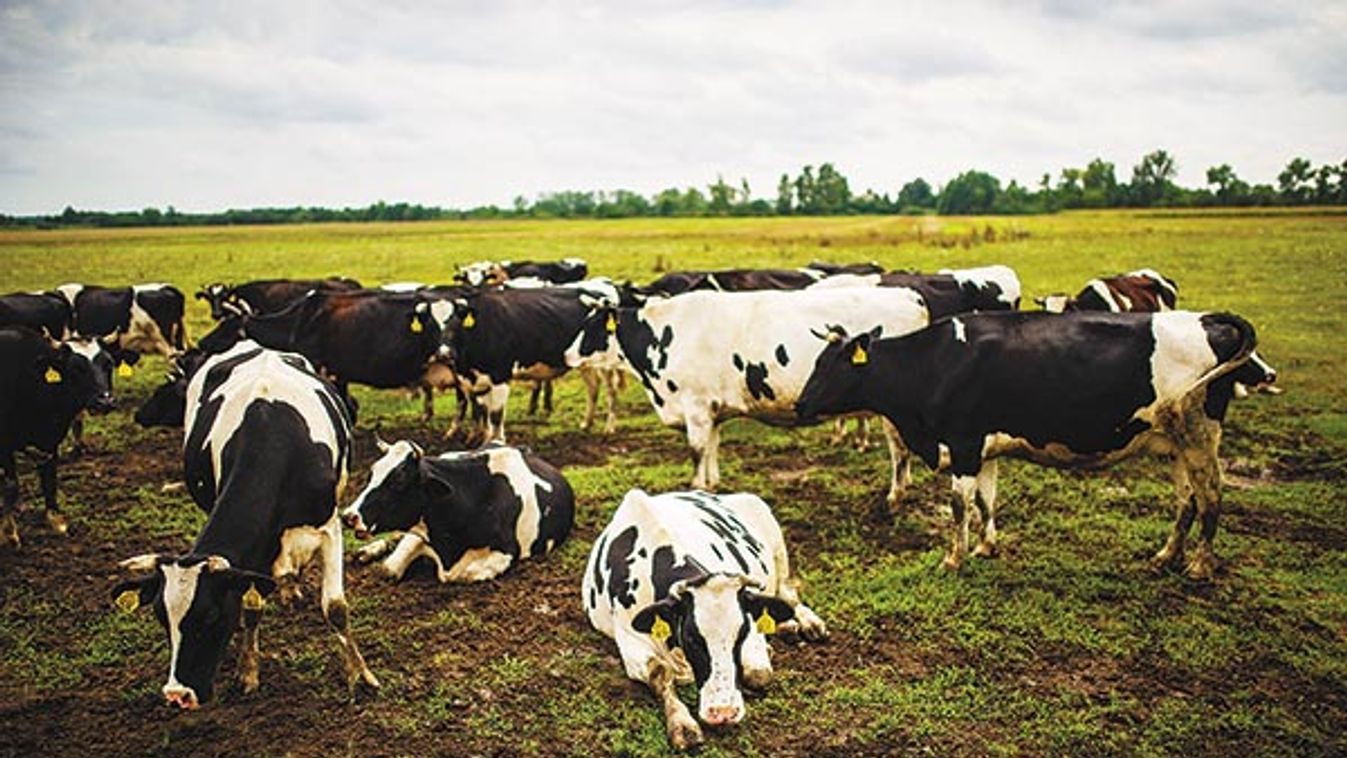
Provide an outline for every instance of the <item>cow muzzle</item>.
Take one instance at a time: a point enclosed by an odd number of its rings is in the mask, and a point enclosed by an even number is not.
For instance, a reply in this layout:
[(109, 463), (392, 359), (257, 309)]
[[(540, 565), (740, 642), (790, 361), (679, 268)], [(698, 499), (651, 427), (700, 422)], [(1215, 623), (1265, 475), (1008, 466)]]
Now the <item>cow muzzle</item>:
[(359, 513), (354, 511), (348, 511), (342, 515), (342, 521), (347, 527), (353, 531), (358, 539), (368, 539), (371, 535), (370, 531), (364, 523)]
[(172, 705), (176, 705), (183, 710), (194, 710), (198, 708), (200, 704), (195, 692), (191, 688), (179, 686), (165, 685), (163, 692), (167, 704)]
[(89, 412), (96, 415), (100, 415), (108, 413), (115, 409), (115, 402), (111, 393), (103, 393), (96, 396), (88, 405)]
[(702, 720), (707, 724), (713, 726), (727, 726), (739, 723), (744, 715), (744, 708), (733, 706), (710, 706), (703, 711)]

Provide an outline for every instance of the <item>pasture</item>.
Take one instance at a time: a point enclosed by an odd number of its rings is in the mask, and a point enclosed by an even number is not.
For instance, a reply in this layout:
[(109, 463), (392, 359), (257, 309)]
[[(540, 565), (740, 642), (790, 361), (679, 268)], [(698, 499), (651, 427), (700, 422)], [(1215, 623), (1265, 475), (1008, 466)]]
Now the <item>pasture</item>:
[[(1237, 401), (1224, 428), (1225, 509), (1216, 543), (1221, 565), (1210, 585), (1148, 571), (1144, 561), (1161, 545), (1173, 518), (1166, 466), (1146, 458), (1097, 474), (1060, 473), (1010, 461), (1002, 466), (999, 559), (970, 559), (959, 576), (939, 570), (948, 535), (948, 483), (920, 467), (894, 524), (876, 515), (886, 485), (884, 452), (833, 447), (828, 426), (790, 432), (743, 421), (727, 425), (722, 448), (723, 490), (757, 492), (772, 506), (784, 530), (805, 601), (828, 622), (833, 639), (817, 646), (773, 642), (776, 678), (736, 729), (709, 732), (702, 755), (1340, 755), (1347, 750), (1347, 387), (1347, 217), (1339, 213), (1212, 214), (1108, 212), (1015, 218), (879, 218), (472, 222), (0, 233), (0, 292), (46, 288), (71, 280), (107, 285), (166, 280), (189, 294), (188, 335), (198, 337), (210, 327), (205, 305), (189, 296), (207, 281), (342, 274), (366, 283), (450, 280), (454, 264), (485, 258), (586, 258), (592, 274), (647, 282), (661, 269), (794, 266), (818, 259), (925, 269), (1005, 263), (1018, 270), (1027, 297), (1076, 289), (1093, 276), (1152, 266), (1179, 282), (1181, 308), (1232, 310), (1253, 322), (1285, 394)], [(88, 423), (87, 450), (61, 467), (61, 494), (72, 529), (65, 539), (43, 529), (32, 462), (21, 464), (23, 548), (0, 550), (0, 754), (253, 755), (661, 755), (668, 751), (660, 708), (643, 685), (626, 680), (612, 642), (589, 627), (579, 603), (580, 577), (591, 542), (631, 486), (655, 492), (684, 488), (692, 471), (681, 432), (659, 426), (637, 382), (628, 382), (615, 435), (581, 433), (581, 382), (563, 378), (551, 419), (528, 419), (523, 388), (516, 386), (506, 427), (511, 439), (561, 466), (577, 492), (576, 528), (566, 546), (484, 585), (439, 585), (423, 570), (392, 586), (359, 565), (346, 570), (354, 633), (384, 687), (376, 697), (347, 704), (337, 657), (310, 592), (296, 608), (270, 603), (263, 616), (261, 688), (245, 698), (232, 683), (233, 654), (222, 665), (217, 702), (190, 713), (161, 704), (168, 655), (162, 630), (147, 613), (127, 617), (110, 603), (118, 560), (149, 550), (182, 551), (205, 520), (186, 493), (160, 490), (180, 477), (180, 431), (137, 428), (130, 413), (160, 381), (165, 363), (153, 356), (118, 386), (119, 411)], [(453, 398), (440, 397), (432, 426), (419, 420), (419, 401), (404, 393), (354, 389), (361, 405), (348, 501), (366, 481), (376, 432), (441, 450)]]

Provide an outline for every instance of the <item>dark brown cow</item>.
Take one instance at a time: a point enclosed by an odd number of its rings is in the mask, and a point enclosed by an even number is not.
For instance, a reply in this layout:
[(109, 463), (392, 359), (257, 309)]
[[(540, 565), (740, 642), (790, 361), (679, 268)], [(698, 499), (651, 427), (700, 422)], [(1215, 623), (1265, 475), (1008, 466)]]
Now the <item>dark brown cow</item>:
[(1056, 313), (1072, 311), (1147, 312), (1169, 311), (1176, 308), (1178, 287), (1174, 281), (1151, 269), (1141, 269), (1115, 276), (1090, 280), (1077, 296), (1071, 297), (1060, 293), (1034, 299), (1044, 310)]

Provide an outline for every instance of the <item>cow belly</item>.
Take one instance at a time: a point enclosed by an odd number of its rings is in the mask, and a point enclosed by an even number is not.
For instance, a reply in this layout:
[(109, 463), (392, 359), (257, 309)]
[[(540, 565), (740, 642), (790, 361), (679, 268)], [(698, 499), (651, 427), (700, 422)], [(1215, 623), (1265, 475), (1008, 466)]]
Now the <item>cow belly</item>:
[(475, 548), (469, 550), (445, 572), (441, 574), (441, 581), (467, 582), (484, 581), (496, 577), (510, 567), (514, 556), (487, 548)]
[(1175, 447), (1172, 440), (1164, 434), (1156, 431), (1146, 431), (1132, 438), (1127, 445), (1117, 450), (1086, 453), (1077, 452), (1062, 443), (1050, 442), (1041, 446), (1036, 446), (1026, 439), (1001, 433), (989, 435), (984, 446), (984, 459), (1010, 457), (1030, 461), (1039, 465), (1059, 468), (1082, 469), (1105, 468), (1134, 455), (1145, 453), (1160, 455), (1172, 453)]
[(332, 520), (320, 527), (310, 526), (293, 527), (284, 531), (281, 537), (281, 550), (273, 565), (273, 576), (278, 577), (296, 573), (309, 563), (316, 552), (321, 548), (326, 533), (332, 530), (338, 513), (334, 511)]
[(528, 366), (522, 366), (516, 365), (512, 378), (516, 380), (529, 381), (546, 381), (561, 377), (568, 369), (564, 367), (556, 367), (541, 363), (536, 363)]

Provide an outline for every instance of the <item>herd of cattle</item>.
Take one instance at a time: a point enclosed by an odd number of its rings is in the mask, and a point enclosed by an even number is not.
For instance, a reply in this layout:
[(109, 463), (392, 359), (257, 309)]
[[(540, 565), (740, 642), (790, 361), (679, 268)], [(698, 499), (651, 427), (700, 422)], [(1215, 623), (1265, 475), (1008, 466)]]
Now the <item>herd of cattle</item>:
[[(972, 510), (982, 515), (975, 555), (994, 555), (997, 458), (1009, 456), (1057, 467), (1103, 467), (1141, 451), (1170, 458), (1177, 513), (1169, 539), (1153, 559), (1157, 568), (1184, 562), (1186, 533), (1200, 517), (1200, 540), (1185, 564), (1192, 578), (1210, 579), (1221, 492), (1217, 455), (1222, 419), (1239, 385), (1267, 389), (1277, 375), (1256, 353), (1254, 329), (1235, 314), (1176, 311), (1177, 285), (1150, 269), (1092, 281), (1076, 296), (1051, 295), (1040, 312), (1020, 312), (1021, 282), (1005, 265), (927, 274), (818, 263), (794, 270), (729, 270), (670, 273), (643, 287), (590, 278), (583, 260), (550, 263), (483, 263), (462, 267), (454, 285), (395, 284), (368, 290), (350, 279), (209, 284), (196, 293), (218, 324), (190, 348), (183, 327), (185, 296), (169, 284), (111, 288), (75, 284), (0, 297), (0, 464), (4, 477), (3, 536), (18, 548), (16, 453), (35, 459), (50, 527), (66, 532), (56, 493), (58, 447), (81, 414), (111, 411), (113, 377), (129, 375), (141, 352), (159, 353), (172, 364), (168, 378), (134, 414), (140, 425), (183, 427), (185, 487), (208, 518), (191, 549), (183, 555), (144, 554), (121, 562), (130, 577), (112, 592), (123, 610), (152, 607), (170, 642), (166, 701), (190, 709), (210, 699), (221, 658), (237, 628), (243, 631), (237, 675), (245, 693), (258, 686), (258, 625), (265, 597), (297, 598), (299, 570), (315, 559), (321, 569), (320, 609), (339, 641), (348, 687), (379, 687), (350, 633), (343, 587), (342, 525), (362, 539), (391, 531), (355, 554), (397, 579), (419, 558), (429, 558), (441, 581), (479, 581), (497, 576), (521, 559), (546, 554), (566, 539), (574, 519), (575, 497), (563, 474), (530, 451), (505, 444), (505, 416), (511, 380), (534, 381), (534, 396), (567, 370), (579, 371), (589, 390), (585, 427), (593, 422), (599, 387), (608, 389), (607, 431), (614, 430), (614, 397), (623, 374), (636, 376), (663, 424), (685, 429), (694, 465), (693, 490), (652, 495), (633, 488), (594, 543), (581, 585), (582, 602), (593, 627), (615, 640), (628, 676), (648, 684), (664, 707), (670, 740), (680, 748), (701, 741), (701, 728), (675, 693), (675, 682), (696, 681), (702, 724), (733, 724), (745, 715), (741, 686), (762, 687), (772, 675), (765, 634), (791, 632), (811, 641), (826, 638), (828, 628), (798, 597), (781, 530), (764, 500), (748, 493), (718, 495), (720, 425), (739, 416), (788, 427), (854, 415), (879, 415), (892, 457), (887, 498), (892, 509), (910, 480), (909, 453), (953, 477), (954, 534), (944, 564), (957, 570), (967, 551)], [(382, 442), (366, 488), (342, 511), (357, 405), (347, 390), (351, 382), (378, 388), (422, 387), (429, 418), (434, 389), (453, 389), (460, 397), (455, 429), (483, 445), (435, 455), (409, 441)]]

